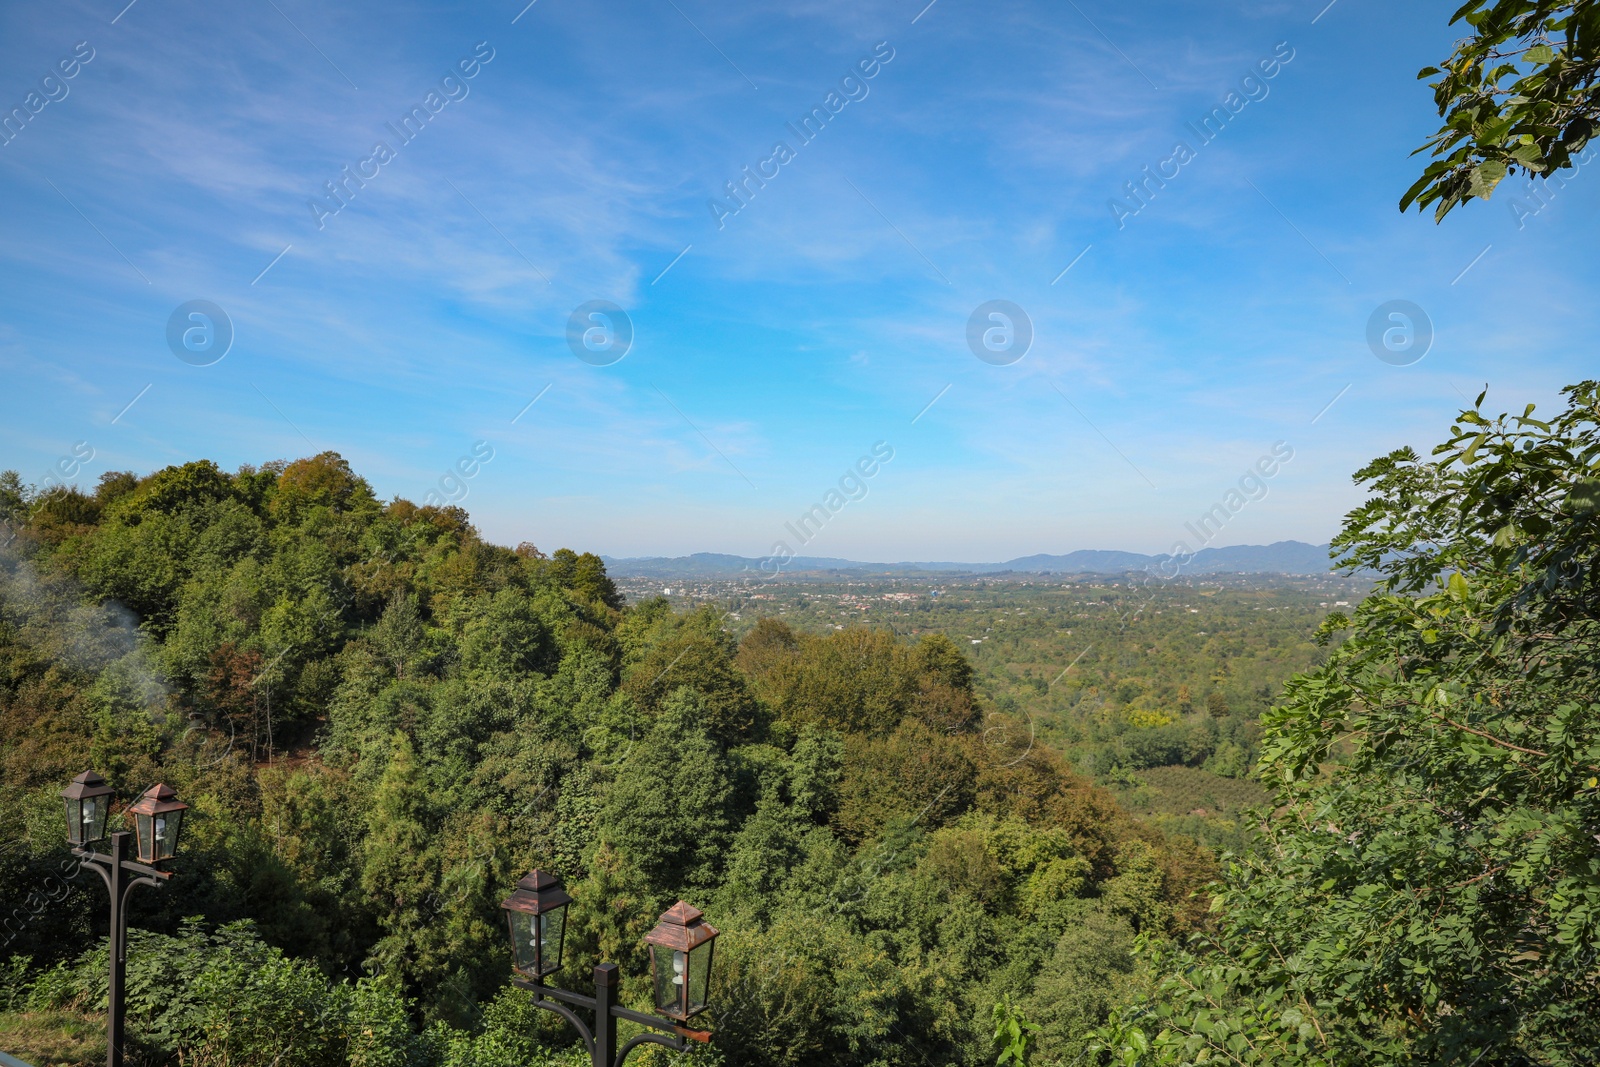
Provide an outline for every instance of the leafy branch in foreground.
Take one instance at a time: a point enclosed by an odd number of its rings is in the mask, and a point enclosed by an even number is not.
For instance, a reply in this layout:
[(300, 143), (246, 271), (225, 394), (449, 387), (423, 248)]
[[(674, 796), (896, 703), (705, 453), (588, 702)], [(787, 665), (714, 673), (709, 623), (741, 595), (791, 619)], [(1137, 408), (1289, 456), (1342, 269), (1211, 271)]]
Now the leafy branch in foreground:
[(1567, 388), (1568, 408), (1553, 420), (1465, 411), (1430, 461), (1402, 448), (1357, 473), (1376, 495), (1350, 514), (1333, 548), (1347, 567), (1377, 570), (1384, 579), (1349, 619), (1331, 616), (1323, 633), (1349, 632), (1323, 668), (1290, 680), (1282, 703), (1267, 716), (1260, 775), (1276, 789), (1276, 809), (1262, 824), (1257, 849), (1229, 865), (1216, 904), (1223, 918), (1217, 930), (1154, 960), (1164, 977), (1156, 994), (1118, 1015), (1096, 1040), (1114, 1063), (1444, 1063), (1569, 1065), (1590, 1062), (1600, 1036), (1600, 784), (1600, 382)]
[(1435, 204), (1436, 222), (1464, 200), (1489, 197), (1500, 181), (1519, 170), (1544, 177), (1573, 165), (1573, 157), (1584, 150), (1600, 119), (1600, 101), (1594, 85), (1600, 70), (1600, 5), (1591, 0), (1565, 2), (1518, 0), (1469, 0), (1450, 20), (1470, 25), (1474, 34), (1462, 40), (1441, 67), (1424, 67), (1418, 78), (1440, 76), (1431, 86), (1443, 125), (1417, 152), (1430, 150), (1435, 159), (1400, 200), (1400, 211)]
[(1006, 998), (993, 1007), (993, 1020), (995, 1024), (994, 1041), (1001, 1051), (996, 1063), (998, 1067), (1027, 1067), (1035, 1038), (1040, 1027), (1026, 1019), (1024, 1013)]

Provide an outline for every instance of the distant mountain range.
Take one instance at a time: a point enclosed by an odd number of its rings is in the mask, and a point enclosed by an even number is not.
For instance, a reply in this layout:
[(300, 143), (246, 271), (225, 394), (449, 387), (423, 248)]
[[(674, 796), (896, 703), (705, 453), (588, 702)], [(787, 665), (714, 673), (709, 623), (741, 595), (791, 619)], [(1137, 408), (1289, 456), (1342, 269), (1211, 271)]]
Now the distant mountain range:
[[(701, 553), (681, 557), (603, 558), (611, 576), (674, 579), (713, 579), (752, 575), (847, 572), (857, 575), (962, 573), (975, 574), (1030, 573), (1085, 574), (1121, 574), (1154, 568), (1172, 557), (1111, 550), (1081, 550), (1062, 555), (1037, 554), (999, 563), (926, 562), (872, 563), (835, 558), (795, 556), (779, 569), (775, 559), (751, 558), (727, 554)], [(1181, 569), (1181, 575), (1260, 573), (1315, 575), (1330, 572), (1329, 546), (1282, 540), (1266, 546), (1233, 546), (1201, 549)]]

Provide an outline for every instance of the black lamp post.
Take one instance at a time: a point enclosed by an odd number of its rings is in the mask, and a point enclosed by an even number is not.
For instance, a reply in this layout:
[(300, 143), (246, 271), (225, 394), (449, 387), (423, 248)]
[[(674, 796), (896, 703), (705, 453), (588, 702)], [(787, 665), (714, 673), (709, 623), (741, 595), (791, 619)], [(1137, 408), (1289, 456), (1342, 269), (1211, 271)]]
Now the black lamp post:
[[(519, 881), (517, 890), (501, 905), (507, 912), (515, 969), (514, 984), (533, 993), (534, 1005), (564, 1017), (578, 1032), (590, 1054), (592, 1067), (619, 1067), (633, 1049), (650, 1042), (682, 1052), (690, 1041), (705, 1043), (712, 1035), (681, 1025), (706, 1007), (712, 958), (712, 943), (719, 932), (703, 922), (699, 911), (681, 901), (661, 917), (657, 927), (645, 939), (650, 948), (655, 1004), (669, 1019), (636, 1012), (615, 1004), (620, 969), (614, 963), (602, 962), (594, 970), (595, 992), (593, 997), (542, 984), (545, 977), (560, 969), (564, 942), (566, 906), (572, 901), (557, 878), (536, 869)], [(617, 1048), (617, 1019), (626, 1019), (662, 1033), (644, 1032)], [(592, 1029), (567, 1004), (592, 1012)]]
[[(174, 857), (183, 814), (188, 809), (165, 784), (154, 786), (127, 810), (134, 818), (137, 835), (121, 830), (110, 835), (110, 855), (95, 853), (93, 846), (105, 840), (112, 789), (92, 770), (81, 773), (60, 795), (64, 798), (68, 842), (75, 856), (98, 872), (108, 887), (110, 905), (107, 1067), (122, 1067), (125, 1005), (125, 965), (127, 934), (126, 900), (134, 885), (160, 885), (172, 875), (151, 865)], [(127, 857), (129, 838), (136, 836), (137, 861)]]

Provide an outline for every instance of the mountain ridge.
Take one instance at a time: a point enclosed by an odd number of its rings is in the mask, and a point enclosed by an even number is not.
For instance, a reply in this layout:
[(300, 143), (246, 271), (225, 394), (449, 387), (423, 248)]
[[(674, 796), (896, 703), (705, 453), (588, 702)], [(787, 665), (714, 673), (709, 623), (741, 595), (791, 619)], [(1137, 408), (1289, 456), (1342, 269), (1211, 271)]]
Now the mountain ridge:
[[(949, 573), (986, 574), (1011, 573), (1118, 574), (1149, 569), (1176, 558), (1168, 554), (1147, 554), (1117, 550), (1084, 549), (1058, 555), (1039, 553), (999, 563), (934, 562), (862, 562), (833, 557), (795, 556), (780, 564), (778, 557), (745, 557), (723, 553), (699, 553), (674, 557), (601, 557), (612, 577), (721, 578), (750, 574), (769, 578), (780, 574), (848, 571), (866, 573)], [(1240, 545), (1200, 549), (1171, 576), (1230, 573), (1324, 574), (1332, 570), (1328, 546), (1288, 540), (1265, 545)]]

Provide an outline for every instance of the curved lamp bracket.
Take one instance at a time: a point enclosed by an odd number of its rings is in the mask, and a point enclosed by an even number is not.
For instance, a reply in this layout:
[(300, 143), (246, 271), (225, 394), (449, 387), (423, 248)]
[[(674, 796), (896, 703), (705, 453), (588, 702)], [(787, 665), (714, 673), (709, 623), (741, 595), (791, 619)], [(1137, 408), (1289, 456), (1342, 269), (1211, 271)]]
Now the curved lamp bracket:
[(105, 883), (109, 894), (112, 890), (112, 881), (109, 869), (110, 859), (92, 851), (74, 849), (72, 853), (80, 859), (80, 868), (88, 867), (96, 872)]
[(535, 994), (534, 1002), (535, 1006), (549, 1010), (559, 1015), (568, 1021), (578, 1031), (586, 1046), (593, 1047), (594, 1043), (594, 1037), (587, 1025), (569, 1008), (555, 1001)]

